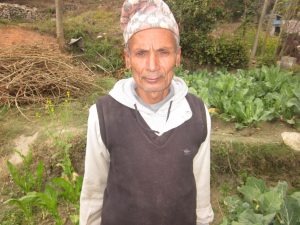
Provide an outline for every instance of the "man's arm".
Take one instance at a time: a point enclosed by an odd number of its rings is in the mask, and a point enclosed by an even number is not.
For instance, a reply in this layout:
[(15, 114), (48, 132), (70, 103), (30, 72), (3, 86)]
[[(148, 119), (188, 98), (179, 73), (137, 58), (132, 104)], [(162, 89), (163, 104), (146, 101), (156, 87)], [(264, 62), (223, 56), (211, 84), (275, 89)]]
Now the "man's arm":
[(196, 209), (197, 219), (197, 225), (207, 225), (213, 221), (214, 214), (211, 206), (210, 199), (210, 143), (211, 121), (210, 116), (206, 107), (207, 132), (207, 136), (205, 141), (201, 145), (197, 154), (194, 159), (193, 164), (193, 170), (195, 178), (196, 183), (197, 195), (197, 205)]
[(100, 130), (99, 126), (97, 110), (94, 104), (90, 109), (89, 114), (87, 134), (87, 140), (85, 162), (85, 170), (80, 200), (80, 225), (99, 225), (101, 222), (101, 215), (103, 199), (104, 191), (106, 187), (109, 168), (109, 154), (101, 138)]

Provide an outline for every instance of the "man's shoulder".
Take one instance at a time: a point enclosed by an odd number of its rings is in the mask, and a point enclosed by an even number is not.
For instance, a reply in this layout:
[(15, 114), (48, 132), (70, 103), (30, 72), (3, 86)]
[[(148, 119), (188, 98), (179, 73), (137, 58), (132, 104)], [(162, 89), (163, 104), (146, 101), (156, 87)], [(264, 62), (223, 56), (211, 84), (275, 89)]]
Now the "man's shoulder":
[(186, 98), (190, 105), (192, 103), (197, 104), (204, 105), (204, 101), (203, 103), (202, 99), (195, 95), (191, 93), (187, 93)]
[(95, 105), (96, 103), (97, 108), (100, 107), (101, 107), (105, 106), (110, 105), (116, 102), (114, 98), (108, 94), (101, 96), (97, 99)]
[(108, 101), (111, 101), (112, 97), (109, 95), (108, 94), (98, 97), (97, 101), (96, 99), (96, 104), (100, 103), (104, 103)]

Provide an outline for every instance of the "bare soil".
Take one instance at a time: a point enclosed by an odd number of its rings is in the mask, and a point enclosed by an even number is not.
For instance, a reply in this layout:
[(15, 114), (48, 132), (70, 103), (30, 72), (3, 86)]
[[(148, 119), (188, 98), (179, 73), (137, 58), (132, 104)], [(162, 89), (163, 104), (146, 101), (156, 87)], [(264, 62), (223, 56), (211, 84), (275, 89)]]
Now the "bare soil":
[(286, 132), (297, 132), (297, 130), (291, 126), (286, 123), (281, 121), (267, 122), (263, 122), (259, 123), (256, 127), (248, 127), (241, 130), (236, 130), (234, 124), (232, 123), (225, 122), (213, 116), (212, 121), (212, 141), (216, 141), (229, 142), (233, 141), (242, 142), (246, 144), (266, 144), (270, 143), (277, 144), (282, 144), (283, 142), (281, 137), (281, 133)]
[(55, 38), (45, 35), (39, 34), (39, 33), (15, 26), (2, 26), (4, 27), (0, 27), (0, 34), (1, 32), (0, 39), (0, 49), (3, 48), (15, 47), (17, 45), (52, 45), (57, 46)]

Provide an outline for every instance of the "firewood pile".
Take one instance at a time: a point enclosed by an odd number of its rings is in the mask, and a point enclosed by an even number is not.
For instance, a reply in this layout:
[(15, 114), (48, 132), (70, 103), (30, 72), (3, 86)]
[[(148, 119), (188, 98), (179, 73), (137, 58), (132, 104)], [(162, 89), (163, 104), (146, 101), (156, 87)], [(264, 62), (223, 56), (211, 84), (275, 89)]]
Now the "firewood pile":
[(67, 94), (74, 98), (87, 94), (95, 86), (93, 73), (83, 64), (74, 65), (74, 59), (70, 56), (60, 53), (58, 49), (48, 47), (32, 46), (28, 47), (24, 46), (6, 49), (1, 49), (0, 54), (0, 105), (17, 106), (39, 103), (44, 103), (48, 100), (61, 100), (67, 97)]

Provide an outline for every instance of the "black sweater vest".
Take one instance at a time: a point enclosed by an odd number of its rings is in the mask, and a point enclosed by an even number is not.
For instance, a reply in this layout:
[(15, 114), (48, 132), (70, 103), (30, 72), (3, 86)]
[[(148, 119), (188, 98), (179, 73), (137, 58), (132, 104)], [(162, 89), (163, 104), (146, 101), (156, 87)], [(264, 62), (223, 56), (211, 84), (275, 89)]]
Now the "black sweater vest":
[(181, 125), (165, 133), (161, 136), (157, 136), (149, 127), (138, 112), (119, 103), (110, 96), (105, 96), (100, 99), (96, 103), (102, 139), (110, 154), (110, 166), (107, 183), (104, 196), (101, 225), (196, 225), (196, 187), (193, 172), (193, 158), (197, 153), (200, 146), (205, 139), (207, 135), (206, 115), (203, 103), (196, 97), (189, 94), (186, 97), (193, 113), (193, 117)]

